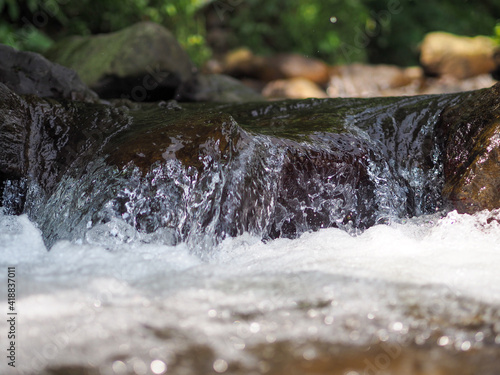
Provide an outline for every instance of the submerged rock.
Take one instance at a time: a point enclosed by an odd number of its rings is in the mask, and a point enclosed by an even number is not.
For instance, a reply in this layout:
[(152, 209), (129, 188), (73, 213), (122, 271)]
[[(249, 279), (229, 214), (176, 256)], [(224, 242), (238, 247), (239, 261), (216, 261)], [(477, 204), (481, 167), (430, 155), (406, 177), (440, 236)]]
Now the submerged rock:
[(195, 73), (195, 67), (186, 53), (171, 33), (160, 25), (150, 22), (143, 22), (113, 33), (93, 36), (67, 38), (55, 44), (46, 54), (49, 59), (77, 71), (82, 80), (103, 98), (129, 98), (135, 101), (147, 101), (164, 100), (174, 98), (179, 88), (187, 84), (191, 84)]
[(168, 242), (186, 241), (193, 246), (211, 246), (226, 237), (249, 232), (263, 238), (292, 237), (325, 227), (336, 227), (354, 233), (376, 224), (437, 211), (446, 207), (441, 190), (459, 208), (465, 200), (469, 210), (500, 207), (498, 196), (498, 128), (496, 124), (499, 88), (463, 94), (398, 98), (348, 99), (317, 99), (268, 103), (224, 104), (179, 104), (175, 102), (113, 106), (72, 102), (60, 103), (33, 97), (21, 97), (1, 85), (0, 176), (3, 188), (3, 205), (14, 212), (25, 212), (38, 222), (49, 244), (58, 239), (82, 239), (89, 229), (117, 218), (147, 234), (161, 229)]
[(41, 97), (60, 99), (68, 99), (77, 101), (96, 102), (98, 99), (97, 95), (88, 88), (80, 79), (75, 71), (49, 61), (41, 55), (31, 52), (18, 51), (11, 47), (0, 44), (0, 82), (4, 84), (14, 92), (20, 95), (35, 95)]

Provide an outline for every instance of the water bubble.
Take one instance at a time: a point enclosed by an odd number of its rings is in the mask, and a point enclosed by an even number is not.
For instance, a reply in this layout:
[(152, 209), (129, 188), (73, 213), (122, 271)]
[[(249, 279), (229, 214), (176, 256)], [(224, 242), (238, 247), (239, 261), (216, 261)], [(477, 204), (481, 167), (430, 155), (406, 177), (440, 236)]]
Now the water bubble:
[(167, 368), (167, 366), (163, 361), (159, 360), (153, 360), (151, 363), (150, 368), (153, 373), (158, 375), (163, 374), (166, 372)]
[(392, 327), (392, 330), (397, 332), (402, 330), (403, 328), (403, 323), (401, 322), (395, 322), (394, 324), (393, 322), (391, 329)]
[(317, 354), (315, 350), (311, 348), (312, 349), (306, 349), (303, 353), (303, 358), (306, 360), (314, 360), (312, 359), (316, 358)]
[(252, 322), (250, 325), (249, 330), (250, 332), (255, 333), (259, 332), (260, 330), (260, 324), (256, 322)]
[(141, 360), (139, 359), (137, 359), (133, 361), (133, 368), (134, 372), (138, 375), (146, 375), (148, 371), (146, 364)]
[(317, 310), (313, 309), (309, 309), (307, 313), (307, 315), (311, 318), (313, 318), (317, 316), (318, 314)]
[(389, 338), (389, 336), (386, 330), (382, 329), (380, 329), (377, 333), (378, 339), (383, 342), (387, 341)]
[(444, 346), (448, 345), (450, 341), (448, 337), (446, 336), (441, 336), (438, 340), (438, 345), (440, 346)]
[(127, 365), (123, 362), (118, 360), (118, 361), (113, 362), (112, 367), (113, 372), (116, 374), (123, 374), (127, 372)]
[(275, 336), (271, 334), (267, 334), (266, 337), (266, 341), (269, 343), (274, 343), (276, 341), (276, 337)]
[(481, 331), (480, 331), (475, 334), (475, 338), (476, 342), (481, 342), (484, 338), (484, 333)]
[(333, 324), (334, 320), (334, 317), (329, 315), (324, 318), (324, 322), (326, 325), (330, 325)]
[(223, 359), (218, 359), (214, 361), (213, 368), (217, 373), (223, 373), (228, 369), (228, 365), (227, 362)]
[(471, 344), (470, 341), (465, 341), (461, 344), (460, 349), (463, 351), (467, 351), (471, 348)]

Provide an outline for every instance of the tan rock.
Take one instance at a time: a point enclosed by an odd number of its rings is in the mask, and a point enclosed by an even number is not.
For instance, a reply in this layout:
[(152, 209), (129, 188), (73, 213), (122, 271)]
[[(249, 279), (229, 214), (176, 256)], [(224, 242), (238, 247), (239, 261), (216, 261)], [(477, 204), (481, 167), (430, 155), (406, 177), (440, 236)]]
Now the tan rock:
[(262, 96), (269, 98), (289, 98), (293, 99), (316, 98), (326, 98), (327, 96), (326, 92), (314, 82), (304, 78), (293, 78), (273, 81), (268, 83), (264, 88), (262, 92)]
[(322, 61), (297, 54), (278, 54), (266, 59), (266, 63), (263, 66), (260, 74), (260, 78), (266, 81), (270, 81), (279, 79), (300, 77), (305, 78), (313, 82), (320, 84), (324, 84), (328, 82), (329, 76), (329, 67)]
[(258, 77), (260, 71), (265, 64), (265, 59), (262, 57), (254, 55), (248, 48), (240, 48), (229, 52), (224, 57), (222, 62), (223, 66), (223, 72), (229, 75), (238, 77), (242, 76), (251, 77)]
[(468, 37), (458, 36), (443, 32), (434, 32), (426, 35), (421, 45), (421, 54), (420, 61), (424, 69), (427, 73), (441, 76), (447, 75), (462, 79), (490, 72), (495, 69), (495, 63), (493, 57), (496, 48), (492, 39), (484, 36)]
[(331, 76), (327, 91), (329, 97), (369, 97), (393, 95), (402, 95), (415, 94), (423, 75), (421, 68), (416, 67), (408, 68), (402, 68), (391, 65), (375, 65), (354, 64), (334, 67), (331, 70)]

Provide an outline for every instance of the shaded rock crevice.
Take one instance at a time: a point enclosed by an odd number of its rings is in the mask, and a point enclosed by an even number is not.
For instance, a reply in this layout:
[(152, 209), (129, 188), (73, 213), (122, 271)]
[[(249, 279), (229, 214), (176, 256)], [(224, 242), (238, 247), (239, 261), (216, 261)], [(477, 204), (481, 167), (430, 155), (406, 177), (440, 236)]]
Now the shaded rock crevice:
[(473, 213), (483, 209), (494, 209), (500, 207), (500, 83), (489, 89), (464, 94), (464, 100), (444, 111), (438, 128), (444, 153), (444, 163), (445, 185), (442, 194), (451, 201), (460, 213)]

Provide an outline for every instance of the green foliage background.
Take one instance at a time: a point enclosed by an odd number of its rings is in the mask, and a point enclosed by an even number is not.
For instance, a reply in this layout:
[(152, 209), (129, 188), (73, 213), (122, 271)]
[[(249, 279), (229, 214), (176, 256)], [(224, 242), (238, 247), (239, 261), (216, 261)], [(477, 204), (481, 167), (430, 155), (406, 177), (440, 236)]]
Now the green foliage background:
[(500, 28), (495, 26), (500, 18), (500, 2), (495, 0), (472, 1), (468, 0), (421, 1), (413, 0), (78, 0), (0, 0), (0, 42), (11, 45), (19, 49), (43, 52), (56, 40), (72, 34), (84, 35), (115, 31), (142, 20), (149, 20), (162, 24), (172, 31), (196, 63), (200, 65), (213, 54), (206, 40), (205, 16), (210, 13), (218, 17), (220, 25), (230, 37), (227, 42), (228, 47), (246, 46), (258, 54), (269, 54), (275, 52), (294, 52), (321, 58), (331, 64), (354, 62), (391, 63), (402, 65), (417, 64), (418, 44), (427, 32), (441, 30), (463, 35), (494, 35), (500, 42)]

